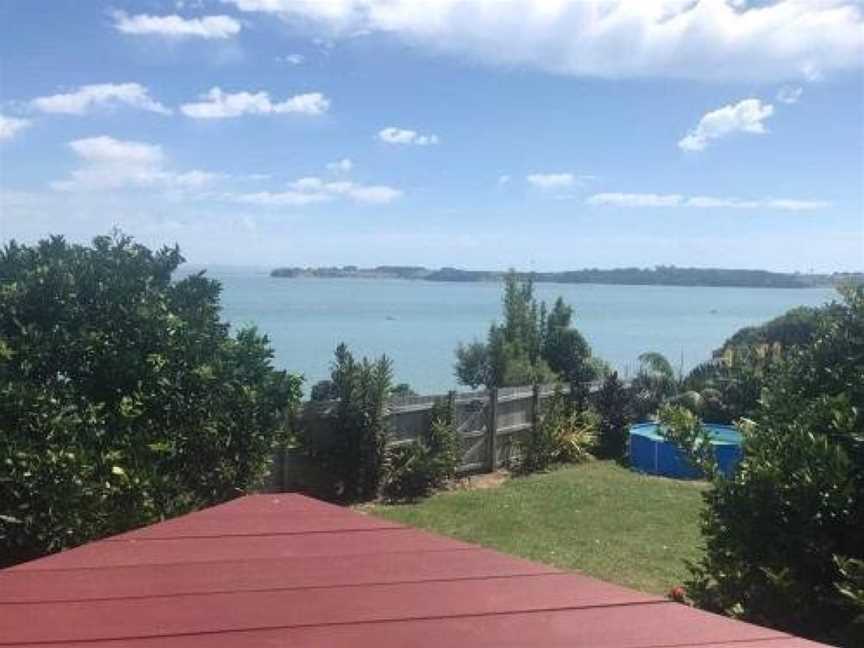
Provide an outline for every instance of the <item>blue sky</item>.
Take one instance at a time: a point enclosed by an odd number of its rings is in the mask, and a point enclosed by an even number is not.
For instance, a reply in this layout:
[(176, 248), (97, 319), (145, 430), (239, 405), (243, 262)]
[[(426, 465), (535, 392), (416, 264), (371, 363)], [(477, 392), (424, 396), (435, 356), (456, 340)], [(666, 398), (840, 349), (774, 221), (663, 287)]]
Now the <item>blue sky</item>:
[(252, 265), (415, 264), (477, 268), (533, 267), (539, 270), (664, 264), (828, 271), (864, 269), (864, 4), (845, 0), (580, 2), (505, 0), (236, 0), (111, 2), (0, 0), (0, 239), (34, 240), (53, 232), (81, 241), (117, 226), (149, 245), (178, 242), (191, 263)]

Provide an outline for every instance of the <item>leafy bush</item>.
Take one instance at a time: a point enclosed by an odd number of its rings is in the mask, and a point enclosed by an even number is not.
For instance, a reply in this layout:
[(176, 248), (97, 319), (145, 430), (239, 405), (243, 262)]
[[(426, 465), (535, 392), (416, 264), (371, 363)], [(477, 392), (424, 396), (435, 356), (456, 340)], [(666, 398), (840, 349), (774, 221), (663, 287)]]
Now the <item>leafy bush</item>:
[(409, 444), (391, 447), (388, 451), (387, 474), (383, 491), (385, 496), (394, 500), (413, 499), (425, 496), (445, 485), (447, 481), (454, 478), (460, 461), (460, 440), (456, 429), (452, 399), (436, 402), (432, 412), (430, 424), (422, 437)]
[(557, 392), (546, 401), (545, 410), (539, 423), (519, 444), (519, 452), (520, 458), (518, 468), (520, 472), (527, 473), (545, 470), (557, 463), (578, 463), (588, 459), (590, 449), (595, 445), (600, 418), (591, 410), (580, 410), (564, 393)]
[(845, 598), (848, 609), (848, 618), (853, 619), (847, 632), (850, 642), (856, 642), (856, 646), (864, 644), (864, 560), (859, 559), (841, 558), (835, 557), (835, 563), (841, 579), (836, 584), (837, 591)]
[(785, 348), (796, 346), (807, 346), (813, 341), (817, 333), (818, 325), (823, 309), (803, 306), (791, 309), (785, 313), (761, 325), (742, 328), (724, 342), (721, 348), (714, 353), (715, 357), (721, 357), (731, 349), (779, 345)]
[(658, 415), (661, 435), (676, 445), (683, 453), (690, 463), (709, 479), (718, 478), (718, 467), (714, 450), (711, 441), (710, 435), (696, 415), (684, 407), (666, 404), (661, 408)]
[(710, 361), (699, 365), (692, 370), (683, 382), (684, 391), (675, 401), (697, 414), (704, 420), (715, 422), (728, 423), (741, 418), (752, 418), (757, 412), (763, 389), (773, 369), (781, 364), (785, 354), (792, 350), (775, 343), (769, 344), (729, 347)]
[(257, 485), (270, 465), (273, 448), (285, 432), (286, 413), (299, 401), (300, 379), (272, 369), (269, 341), (251, 328), (230, 336), (228, 325), (219, 320), (219, 284), (200, 273), (172, 283), (171, 275), (184, 260), (176, 247), (152, 251), (123, 235), (96, 237), (91, 247), (70, 244), (56, 236), (31, 247), (12, 242), (0, 251), (0, 563), (14, 563), (233, 497)]
[(331, 370), (332, 395), (338, 400), (332, 416), (331, 434), (310, 434), (308, 430), (298, 429), (298, 440), (309, 458), (321, 469), (330, 475), (336, 484), (336, 497), (348, 501), (361, 501), (376, 498), (384, 473), (384, 462), (387, 439), (386, 418), (392, 380), (392, 363), (385, 355), (375, 361), (364, 358), (357, 362), (345, 344), (339, 344)]
[(630, 394), (618, 377), (617, 373), (612, 372), (606, 377), (594, 400), (595, 407), (599, 417), (599, 428), (597, 452), (600, 457), (611, 459), (622, 459), (626, 456), (629, 434), (629, 426), (631, 419), (631, 409)]
[(811, 344), (794, 349), (769, 376), (754, 423), (744, 430), (744, 456), (733, 479), (717, 480), (707, 495), (707, 508), (702, 526), (707, 545), (706, 557), (695, 566), (688, 589), (698, 605), (797, 633), (849, 645), (862, 645), (861, 606), (852, 603), (859, 593), (861, 575), (856, 562), (864, 559), (864, 380), (864, 287), (842, 289), (844, 302), (821, 309)]
[(325, 379), (319, 381), (312, 385), (310, 392), (309, 399), (314, 402), (334, 400), (338, 400), (338, 393), (335, 385), (332, 380)]

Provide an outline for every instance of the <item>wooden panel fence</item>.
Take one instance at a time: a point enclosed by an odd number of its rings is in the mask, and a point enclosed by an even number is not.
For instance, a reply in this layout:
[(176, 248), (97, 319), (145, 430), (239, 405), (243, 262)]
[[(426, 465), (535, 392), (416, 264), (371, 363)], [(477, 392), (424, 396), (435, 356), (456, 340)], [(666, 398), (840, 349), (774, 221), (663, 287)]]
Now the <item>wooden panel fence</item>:
[[(504, 388), (472, 392), (452, 392), (440, 395), (391, 398), (387, 415), (390, 444), (410, 443), (421, 436), (430, 424), (433, 407), (440, 400), (452, 399), (457, 429), (461, 439), (462, 457), (458, 471), (462, 474), (489, 472), (508, 465), (517, 457), (519, 438), (529, 433), (538, 422), (544, 403), (555, 391), (556, 385), (537, 385)], [(304, 490), (326, 485), (319, 483), (327, 477), (317, 473), (313, 466), (305, 465), (301, 456), (289, 450), (278, 453), (275, 458), (272, 485), (273, 490), (282, 491)], [(329, 422), (330, 414), (335, 406), (334, 402), (306, 403), (299, 417), (298, 424), (303, 427), (305, 435), (328, 435), (333, 433)], [(570, 392), (569, 386), (558, 386), (564, 394)]]

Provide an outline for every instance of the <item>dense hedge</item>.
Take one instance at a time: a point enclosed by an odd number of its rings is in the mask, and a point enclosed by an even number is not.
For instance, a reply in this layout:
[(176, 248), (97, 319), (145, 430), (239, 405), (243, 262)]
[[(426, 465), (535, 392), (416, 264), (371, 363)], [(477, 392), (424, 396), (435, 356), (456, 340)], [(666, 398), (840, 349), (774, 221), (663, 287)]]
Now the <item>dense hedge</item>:
[(286, 412), (299, 401), (300, 379), (272, 369), (269, 342), (252, 328), (230, 336), (228, 325), (219, 320), (220, 285), (199, 273), (172, 283), (172, 274), (183, 260), (176, 247), (153, 252), (121, 235), (94, 239), (92, 246), (74, 245), (57, 236), (31, 247), (10, 243), (0, 253), (0, 563), (13, 563), (236, 496), (260, 481), (267, 471), (274, 446), (283, 431)]
[(744, 425), (744, 457), (733, 480), (718, 479), (708, 495), (703, 530), (707, 543), (707, 557), (695, 568), (690, 590), (699, 605), (793, 632), (853, 646), (864, 645), (864, 509), (864, 288), (843, 290), (844, 302), (820, 310), (813, 340), (789, 354), (769, 375), (754, 422)]

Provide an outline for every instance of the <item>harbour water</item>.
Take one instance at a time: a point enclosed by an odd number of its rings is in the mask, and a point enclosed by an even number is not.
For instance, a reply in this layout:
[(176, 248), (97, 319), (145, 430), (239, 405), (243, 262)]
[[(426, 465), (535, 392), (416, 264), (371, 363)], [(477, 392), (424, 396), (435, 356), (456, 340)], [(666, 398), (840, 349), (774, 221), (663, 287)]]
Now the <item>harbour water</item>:
[[(397, 382), (407, 382), (419, 393), (438, 393), (457, 387), (453, 373), (454, 349), (458, 343), (484, 338), (489, 325), (500, 317), (502, 286), (497, 283), (461, 283), (365, 279), (297, 279), (271, 278), (265, 269), (229, 268), (218, 267), (206, 272), (223, 283), (223, 317), (235, 326), (255, 325), (270, 338), (279, 367), (305, 375), (307, 386), (328, 375), (330, 362), (337, 343), (344, 341), (357, 356), (386, 354), (393, 359)], [(709, 357), (712, 350), (741, 327), (758, 324), (799, 305), (819, 305), (837, 296), (831, 289), (772, 289), (564, 284), (536, 284), (535, 295), (550, 302), (560, 295), (575, 309), (575, 323), (591, 344), (594, 352), (626, 375), (634, 372), (640, 352), (657, 351), (666, 355), (675, 367), (685, 371)]]

